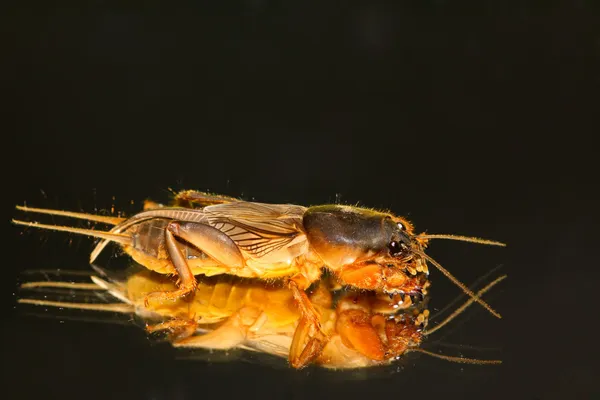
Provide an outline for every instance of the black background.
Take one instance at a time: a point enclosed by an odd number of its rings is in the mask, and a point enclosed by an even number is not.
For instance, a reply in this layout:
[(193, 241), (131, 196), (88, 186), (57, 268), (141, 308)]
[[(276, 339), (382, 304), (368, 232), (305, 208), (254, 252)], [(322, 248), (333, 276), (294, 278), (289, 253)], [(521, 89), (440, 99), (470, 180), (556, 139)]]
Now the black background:
[[(75, 7), (22, 4), (2, 14), (3, 169), (4, 237), (2, 292), (3, 317), (2, 390), (11, 398), (146, 398), (160, 399), (284, 397), (299, 398), (521, 398), (525, 399), (590, 398), (599, 395), (595, 296), (599, 279), (596, 252), (597, 203), (591, 196), (597, 182), (596, 147), (592, 143), (600, 77), (600, 36), (597, 31), (598, 9), (591, 0), (556, 3), (525, 1), (510, 7), (502, 2), (409, 1), (391, 5), (375, 2), (343, 7), (334, 2), (275, 2), (256, 0), (237, 3), (199, 2), (193, 6), (150, 3), (141, 8), (98, 1)], [(418, 230), (481, 236), (508, 242), (506, 249), (443, 241), (433, 243), (429, 253), (467, 284), (502, 264), (490, 279), (504, 272), (510, 276), (486, 298), (505, 317), (500, 321), (474, 306), (443, 341), (473, 347), (443, 349), (448, 354), (504, 359), (502, 366), (464, 366), (412, 354), (396, 367), (363, 376), (275, 368), (261, 363), (217, 363), (178, 361), (168, 346), (149, 343), (140, 328), (28, 317), (15, 300), (21, 271), (33, 268), (85, 268), (91, 240), (10, 226), (16, 204), (88, 211), (111, 209), (133, 213), (147, 197), (168, 202), (169, 188), (209, 190), (251, 200), (309, 205), (338, 201), (389, 209), (414, 221)], [(432, 308), (440, 308), (461, 293), (437, 271), (432, 271)]]

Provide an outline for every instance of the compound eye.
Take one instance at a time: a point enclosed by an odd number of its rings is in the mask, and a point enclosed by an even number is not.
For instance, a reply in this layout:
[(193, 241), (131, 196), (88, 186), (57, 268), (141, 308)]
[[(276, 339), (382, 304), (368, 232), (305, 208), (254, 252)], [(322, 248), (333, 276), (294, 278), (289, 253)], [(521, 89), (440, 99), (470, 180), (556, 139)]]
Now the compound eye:
[(396, 241), (392, 241), (389, 245), (390, 254), (393, 255), (395, 255), (401, 252), (402, 251), (402, 247), (400, 243)]

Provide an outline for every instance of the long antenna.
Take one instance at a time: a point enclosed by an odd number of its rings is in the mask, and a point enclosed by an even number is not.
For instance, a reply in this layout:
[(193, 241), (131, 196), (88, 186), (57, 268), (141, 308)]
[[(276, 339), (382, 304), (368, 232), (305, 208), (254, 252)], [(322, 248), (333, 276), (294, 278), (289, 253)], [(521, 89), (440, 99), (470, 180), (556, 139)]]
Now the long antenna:
[(486, 360), (474, 359), (459, 357), (455, 357), (442, 355), (435, 353), (419, 348), (413, 348), (405, 350), (408, 352), (417, 352), (426, 354), (430, 356), (442, 359), (453, 362), (467, 364), (487, 365), (492, 364), (500, 364), (503, 362), (500, 360)]
[(475, 301), (477, 302), (489, 311), (490, 313), (498, 318), (502, 318), (500, 314), (498, 313), (490, 306), (484, 301), (474, 294), (472, 291), (456, 278), (447, 270), (443, 267), (437, 262), (425, 253), (415, 249), (413, 251), (423, 257), (432, 264), (439, 270), (449, 279), (458, 286), (468, 295)]
[(28, 222), (13, 219), (12, 223), (25, 226), (57, 231), (61, 231), (73, 233), (95, 237), (119, 243), (123, 245), (132, 245), (133, 241), (131, 237), (127, 235), (106, 232), (65, 226), (41, 224), (36, 222)]
[[(424, 332), (425, 335), (429, 335), (440, 329), (459, 315), (467, 309), (475, 300), (471, 298), (441, 322), (431, 329)], [(487, 285), (476, 293), (476, 297), (480, 297), (494, 286), (506, 278), (507, 278), (507, 274), (499, 277)]]
[(57, 210), (38, 208), (29, 207), (25, 206), (16, 206), (16, 209), (26, 212), (51, 215), (68, 217), (103, 223), (111, 225), (116, 225), (126, 220), (126, 218), (103, 216), (91, 214), (74, 212)]
[(445, 239), (461, 241), (476, 243), (486, 245), (490, 245), (506, 247), (506, 244), (501, 242), (495, 241), (474, 237), (470, 237), (457, 235), (447, 234), (421, 234), (416, 236), (417, 238), (422, 239)]

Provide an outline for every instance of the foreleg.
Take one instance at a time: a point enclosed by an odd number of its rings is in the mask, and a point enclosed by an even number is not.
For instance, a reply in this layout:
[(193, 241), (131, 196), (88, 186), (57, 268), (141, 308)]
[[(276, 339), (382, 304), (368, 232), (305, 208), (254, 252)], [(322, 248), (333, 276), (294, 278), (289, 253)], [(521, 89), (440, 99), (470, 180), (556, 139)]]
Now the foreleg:
[(336, 276), (341, 283), (361, 289), (380, 291), (387, 293), (421, 294), (424, 284), (420, 276), (409, 276), (399, 267), (395, 265), (387, 266), (372, 262), (361, 262), (350, 265), (344, 266), (341, 270), (336, 272)]

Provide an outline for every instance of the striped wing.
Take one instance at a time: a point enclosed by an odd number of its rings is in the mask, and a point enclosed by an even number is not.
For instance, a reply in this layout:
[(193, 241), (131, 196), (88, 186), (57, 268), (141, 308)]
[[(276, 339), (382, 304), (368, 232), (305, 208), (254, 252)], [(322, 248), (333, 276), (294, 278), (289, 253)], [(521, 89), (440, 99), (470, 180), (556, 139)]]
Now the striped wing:
[(242, 251), (254, 258), (260, 259), (275, 258), (269, 261), (278, 261), (277, 256), (278, 254), (295, 256), (289, 252), (285, 253), (292, 246), (306, 240), (302, 227), (302, 217), (307, 208), (301, 206), (257, 203), (240, 201), (238, 202), (208, 206), (203, 209), (208, 223), (228, 235)]

